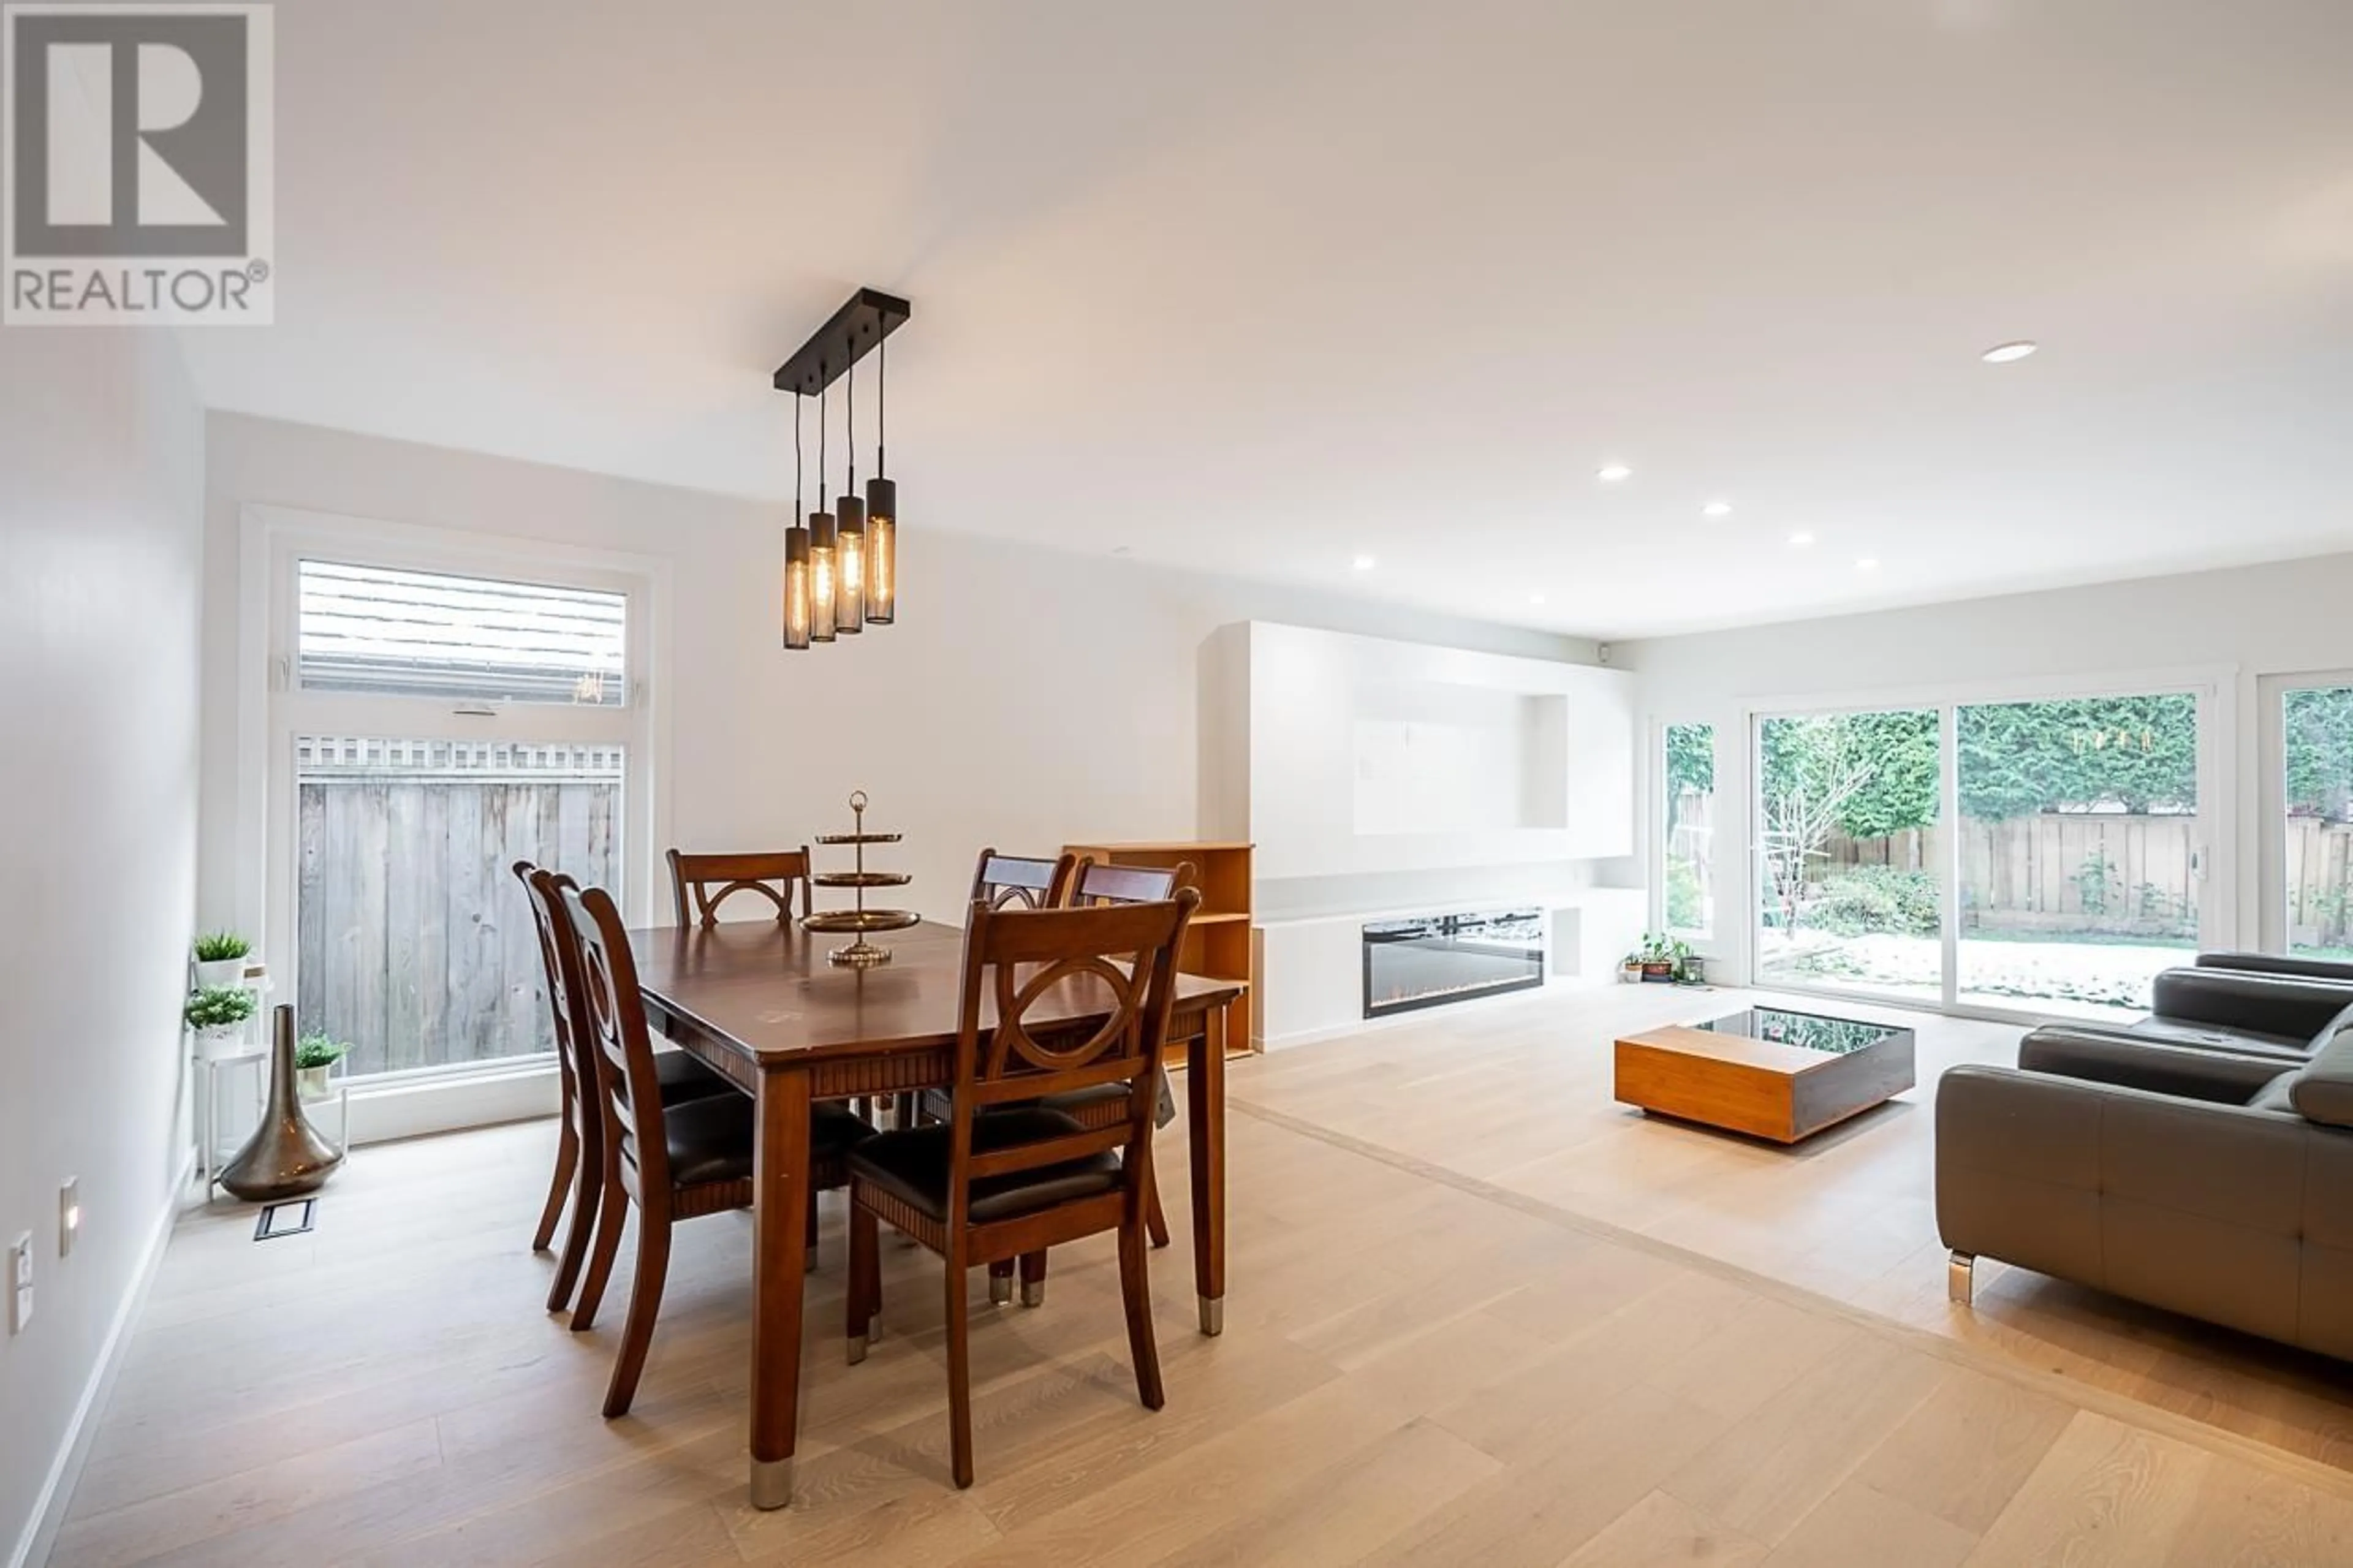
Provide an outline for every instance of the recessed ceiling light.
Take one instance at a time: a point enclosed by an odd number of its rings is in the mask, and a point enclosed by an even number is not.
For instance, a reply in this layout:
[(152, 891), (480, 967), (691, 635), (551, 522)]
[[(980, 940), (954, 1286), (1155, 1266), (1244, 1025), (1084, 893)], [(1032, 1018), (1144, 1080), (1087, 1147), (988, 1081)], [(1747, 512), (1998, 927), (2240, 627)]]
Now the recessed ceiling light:
[(1597, 479), (1605, 483), (1614, 483), (1621, 481), (1630, 477), (1632, 469), (1623, 463), (1612, 462), (1603, 466), (1597, 470)]
[(1359, 554), (1354, 557), (1351, 563), (1353, 570), (1359, 572), (1369, 572), (1377, 566), (1377, 563), (1375, 557), (1368, 554)]
[(1719, 500), (1707, 502), (1703, 508), (1704, 515), (1710, 518), (1721, 518), (1730, 515), (1733, 509), (1728, 501)]
[(1789, 535), (1788, 542), (1794, 547), (1805, 547), (1816, 543), (1816, 537), (1811, 531), (1798, 531)]
[(1981, 358), (1985, 363), (1997, 364), (2012, 363), (2026, 358), (2038, 351), (2039, 344), (2032, 341), (2021, 340), (2000, 344), (1983, 352)]
[(1877, 570), (1880, 563), (1875, 557), (1862, 557), (1857, 559), (1854, 564), (1858, 571), (1869, 573)]

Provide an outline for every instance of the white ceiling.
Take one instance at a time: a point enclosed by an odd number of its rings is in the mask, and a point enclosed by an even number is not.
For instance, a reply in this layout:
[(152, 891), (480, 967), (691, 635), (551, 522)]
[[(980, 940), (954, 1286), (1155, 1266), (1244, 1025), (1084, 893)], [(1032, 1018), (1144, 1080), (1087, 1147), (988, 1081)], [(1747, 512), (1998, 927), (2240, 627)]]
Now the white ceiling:
[[(790, 410), (767, 373), (859, 283), (908, 294), (916, 317), (892, 345), (893, 456), (909, 530), (957, 529), (1333, 588), (1524, 625), (1621, 637), (2353, 547), (2353, 4), (2346, 0), (907, 0), (892, 5), (702, 0), (294, 0), (278, 6), (279, 324), (186, 334), (211, 405), (713, 489), (784, 498), (791, 488)], [(2022, 364), (1989, 367), (1978, 352), (2014, 337), (2045, 345)], [(1592, 479), (1612, 458), (1635, 469), (1616, 488)]]

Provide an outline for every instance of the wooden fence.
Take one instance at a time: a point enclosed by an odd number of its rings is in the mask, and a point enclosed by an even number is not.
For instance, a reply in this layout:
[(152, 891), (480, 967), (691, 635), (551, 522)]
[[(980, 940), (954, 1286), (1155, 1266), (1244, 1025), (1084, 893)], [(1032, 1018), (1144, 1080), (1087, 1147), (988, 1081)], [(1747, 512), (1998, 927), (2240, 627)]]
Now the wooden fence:
[[(1963, 819), (1958, 842), (1964, 931), (2097, 931), (2162, 938), (2195, 937), (2198, 927), (2198, 883), (2191, 860), (2201, 824), (2197, 816), (2110, 814), (2046, 814), (1998, 820)], [(1826, 879), (1843, 868), (1873, 864), (1923, 870), (1934, 868), (1937, 830), (1932, 827), (1864, 840), (1831, 839), (1809, 879)]]
[(587, 885), (616, 885), (620, 758), (607, 748), (501, 748), (494, 755), (448, 757), (446, 745), (431, 755), (389, 762), (383, 753), (350, 765), (312, 766), (306, 752), (298, 783), (298, 1016), (304, 1030), (322, 1030), (353, 1046), (347, 1070), (359, 1074), (500, 1058), (553, 1048), (541, 963), (528, 906), (509, 868), (520, 858), (567, 871)]

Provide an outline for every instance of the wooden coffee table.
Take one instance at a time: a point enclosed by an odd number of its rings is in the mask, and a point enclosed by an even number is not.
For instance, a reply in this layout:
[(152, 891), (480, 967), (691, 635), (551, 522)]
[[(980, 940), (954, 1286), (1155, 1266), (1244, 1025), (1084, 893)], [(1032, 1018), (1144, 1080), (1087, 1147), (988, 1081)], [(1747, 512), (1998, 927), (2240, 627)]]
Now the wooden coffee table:
[(1615, 1099), (1651, 1112), (1791, 1144), (1915, 1087), (1915, 1033), (1908, 1028), (1779, 1008), (1755, 1007), (1694, 1026), (1669, 1026), (1615, 1041)]

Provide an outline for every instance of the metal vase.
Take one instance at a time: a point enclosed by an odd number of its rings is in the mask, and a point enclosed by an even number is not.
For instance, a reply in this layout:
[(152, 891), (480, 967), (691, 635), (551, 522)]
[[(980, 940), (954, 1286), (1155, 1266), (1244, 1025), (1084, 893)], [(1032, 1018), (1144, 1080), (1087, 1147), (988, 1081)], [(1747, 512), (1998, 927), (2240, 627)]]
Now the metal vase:
[(232, 1196), (246, 1202), (269, 1203), (307, 1194), (321, 1188), (345, 1156), (311, 1125), (300, 1100), (295, 1063), (296, 1033), (293, 1006), (281, 1004), (273, 1009), (269, 1083), (264, 1116), (249, 1140), (219, 1175), (220, 1184)]

